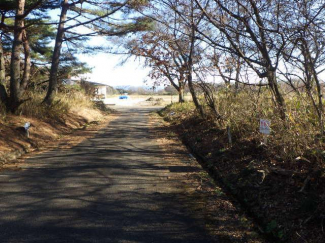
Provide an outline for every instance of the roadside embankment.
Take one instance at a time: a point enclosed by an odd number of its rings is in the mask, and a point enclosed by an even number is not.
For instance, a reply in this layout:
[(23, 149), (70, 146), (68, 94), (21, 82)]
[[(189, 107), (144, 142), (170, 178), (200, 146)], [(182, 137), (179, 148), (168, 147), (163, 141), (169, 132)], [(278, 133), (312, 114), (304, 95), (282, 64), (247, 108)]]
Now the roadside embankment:
[[(35, 102), (26, 104), (22, 107), (19, 115), (7, 114), (2, 114), (0, 121), (0, 169), (10, 168), (15, 169), (16, 165), (14, 160), (31, 151), (39, 151), (53, 148), (61, 145), (68, 146), (73, 146), (92, 134), (91, 131), (100, 129), (100, 127), (106, 124), (113, 116), (109, 115), (113, 110), (107, 109), (105, 105), (84, 100), (85, 97), (80, 97), (67, 105), (68, 100), (60, 100), (51, 107), (43, 107)], [(28, 136), (24, 126), (26, 123), (30, 124), (28, 131)]]
[(187, 147), (179, 139), (176, 133), (171, 130), (167, 122), (163, 121), (157, 114), (152, 114), (150, 120), (152, 136), (156, 139), (160, 146), (165, 152), (164, 163), (178, 165), (174, 167), (180, 167), (185, 165), (186, 173), (176, 173), (177, 177), (172, 179), (179, 181), (183, 181), (184, 192), (183, 193), (189, 202), (192, 202), (188, 206), (193, 214), (204, 220), (207, 229), (209, 233), (217, 238), (217, 242), (227, 242), (264, 243), (269, 242), (266, 237), (260, 233), (258, 226), (246, 213), (235, 199), (220, 186), (218, 182), (213, 179), (203, 167), (199, 164), (197, 159), (189, 152)]
[(319, 165), (303, 157), (298, 157), (293, 161), (284, 160), (272, 146), (265, 145), (255, 137), (240, 137), (234, 134), (233, 144), (229, 145), (227, 129), (220, 128), (213, 119), (202, 119), (198, 116), (192, 103), (169, 105), (159, 113), (168, 122), (170, 131), (176, 133), (202, 163), (205, 168), (224, 186), (229, 193), (233, 195), (256, 220), (260, 225), (261, 231), (268, 235), (276, 242), (323, 242), (324, 236), (324, 213), (325, 205), (324, 201), (325, 175), (323, 170), (319, 169)]

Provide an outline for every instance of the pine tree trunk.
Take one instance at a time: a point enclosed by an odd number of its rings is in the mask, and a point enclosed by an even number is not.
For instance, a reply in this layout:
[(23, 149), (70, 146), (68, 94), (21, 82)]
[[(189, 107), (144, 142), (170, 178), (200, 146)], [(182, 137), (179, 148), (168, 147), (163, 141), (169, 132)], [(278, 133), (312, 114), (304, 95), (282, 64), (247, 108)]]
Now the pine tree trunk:
[(23, 33), (24, 19), (23, 17), (25, 5), (25, 0), (17, 0), (17, 8), (15, 20), (14, 31), (14, 38), (12, 47), (11, 66), (10, 73), (11, 77), (10, 82), (10, 96), (7, 108), (12, 112), (15, 112), (22, 102), (21, 99), (21, 94), (20, 89), (21, 79), (20, 74), (21, 70), (20, 66), (21, 58), (21, 52), (23, 41), (22, 42)]
[(5, 86), (5, 66), (4, 53), (1, 41), (1, 38), (0, 40), (0, 100), (2, 103), (6, 103), (8, 98)]
[(20, 92), (22, 93), (25, 91), (30, 80), (31, 66), (31, 55), (29, 43), (26, 32), (24, 29), (23, 36), (23, 45), (25, 57), (24, 64), (24, 70), (23, 77), (21, 83)]
[(62, 4), (62, 8), (60, 18), (55, 44), (54, 50), (52, 58), (51, 71), (50, 69), (49, 85), (47, 94), (43, 102), (49, 105), (51, 105), (52, 104), (58, 89), (58, 78), (57, 80), (61, 50), (64, 36), (65, 30), (64, 28), (68, 10), (69, 6), (68, 4), (68, 0), (64, 0)]

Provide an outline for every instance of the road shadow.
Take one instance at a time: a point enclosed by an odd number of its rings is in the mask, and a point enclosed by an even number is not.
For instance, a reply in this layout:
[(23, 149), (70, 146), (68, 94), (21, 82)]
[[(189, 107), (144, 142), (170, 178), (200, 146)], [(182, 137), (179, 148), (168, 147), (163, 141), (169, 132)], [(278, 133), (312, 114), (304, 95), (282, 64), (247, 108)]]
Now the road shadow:
[(112, 122), (94, 137), (85, 141), (70, 149), (55, 149), (35, 156), (27, 160), (21, 171), (15, 172), (6, 171), (0, 173), (0, 236), (1, 242), (217, 242), (216, 238), (208, 234), (203, 221), (200, 217), (195, 217), (191, 207), (186, 206), (189, 202), (189, 194), (184, 191), (185, 179), (178, 175), (192, 172), (197, 169), (188, 165), (181, 166), (166, 163), (164, 159), (165, 154), (154, 140), (150, 137), (147, 122), (148, 109), (130, 109), (121, 112), (121, 116)]

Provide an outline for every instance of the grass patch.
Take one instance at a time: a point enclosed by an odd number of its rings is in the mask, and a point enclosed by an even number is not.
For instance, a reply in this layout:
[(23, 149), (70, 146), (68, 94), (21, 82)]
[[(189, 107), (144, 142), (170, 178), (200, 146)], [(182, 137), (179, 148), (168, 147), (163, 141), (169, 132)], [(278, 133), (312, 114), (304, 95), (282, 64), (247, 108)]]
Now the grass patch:
[[(271, 96), (267, 90), (258, 94), (248, 90), (244, 90), (236, 95), (230, 95), (229, 93), (221, 92), (215, 95), (215, 103), (217, 111), (222, 117), (222, 121), (218, 121), (215, 117), (214, 114), (205, 103), (201, 99), (207, 115), (207, 121), (211, 125), (207, 128), (210, 132), (217, 131), (221, 131), (226, 135), (226, 128), (229, 126), (233, 141), (253, 140), (263, 142), (263, 137), (259, 130), (259, 123), (260, 119), (267, 119), (271, 121), (271, 133), (268, 137), (268, 147), (269, 151), (273, 151), (286, 161), (293, 161), (300, 156), (315, 161), (320, 165), (323, 165), (325, 150), (325, 137), (320, 133), (316, 115), (310, 104), (306, 101), (307, 97), (288, 96), (286, 100), (287, 108), (287, 121), (282, 121), (279, 116), (274, 111), (274, 105)], [(194, 119), (199, 120), (193, 102), (187, 102), (183, 103), (176, 103), (169, 105), (159, 113), (169, 122), (177, 123), (187, 119)], [(202, 139), (198, 137), (198, 140)]]
[[(316, 114), (307, 97), (290, 94), (286, 96), (287, 120), (281, 120), (276, 110), (270, 93), (266, 90), (255, 91), (246, 89), (241, 91), (235, 95), (223, 90), (215, 93), (215, 106), (218, 113), (222, 116), (222, 120), (218, 120), (214, 113), (201, 97), (201, 102), (207, 115), (206, 119), (200, 118), (192, 102), (173, 104), (159, 112), (171, 124), (170, 129), (176, 132), (191, 148), (195, 152), (205, 159), (206, 168), (217, 171), (225, 185), (261, 223), (263, 230), (277, 242), (288, 240), (292, 242), (299, 242), (302, 238), (309, 239), (313, 242), (323, 242), (322, 231), (325, 220), (324, 214), (325, 208), (324, 200), (325, 196), (325, 165), (324, 160), (325, 148), (324, 137), (320, 132)], [(262, 145), (263, 137), (259, 131), (259, 119), (267, 119), (271, 121), (271, 133), (268, 137), (268, 145)], [(228, 141), (227, 127), (230, 127), (232, 139), (232, 146)]]
[(89, 108), (95, 108), (93, 102), (85, 95), (81, 92), (74, 92), (69, 94), (58, 94), (55, 99), (52, 105), (50, 106), (43, 104), (42, 103), (44, 97), (44, 93), (31, 93), (30, 95), (31, 99), (23, 104), (19, 109), (17, 113), (23, 115), (30, 117), (41, 119), (47, 119), (59, 121), (64, 119), (65, 115), (69, 113), (72, 108), (78, 107), (78, 109)]

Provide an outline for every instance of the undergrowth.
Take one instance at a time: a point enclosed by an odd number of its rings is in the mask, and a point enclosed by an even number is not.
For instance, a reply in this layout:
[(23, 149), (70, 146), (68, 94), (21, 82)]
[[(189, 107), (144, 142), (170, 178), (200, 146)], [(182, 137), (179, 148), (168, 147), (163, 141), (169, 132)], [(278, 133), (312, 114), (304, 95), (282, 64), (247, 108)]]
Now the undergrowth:
[[(261, 230), (271, 237), (271, 242), (308, 242), (300, 239), (311, 239), (310, 242), (323, 242), (323, 230), (325, 219), (324, 213), (325, 207), (325, 174), (324, 157), (325, 153), (324, 138), (320, 131), (315, 112), (307, 97), (290, 94), (286, 96), (286, 120), (281, 120), (270, 94), (267, 90), (254, 90), (245, 89), (236, 94), (221, 90), (214, 93), (214, 109), (213, 111), (202, 96), (200, 101), (204, 108), (206, 115), (205, 119), (200, 117), (192, 102), (172, 104), (166, 107), (159, 113), (171, 124), (170, 129), (177, 132), (182, 139), (201, 160), (207, 169), (212, 172), (225, 186), (245, 207), (259, 223)], [(259, 131), (259, 119), (267, 119), (271, 121), (271, 133), (268, 137), (267, 144), (263, 144), (264, 137)], [(229, 143), (227, 127), (231, 129), (232, 144)], [(216, 114), (220, 114), (221, 120)]]
[[(319, 165), (323, 166), (323, 161), (325, 154), (324, 141), (324, 137), (320, 132), (317, 123), (317, 116), (306, 97), (302, 96), (298, 97), (292, 94), (286, 97), (287, 113), (287, 117), (286, 121), (281, 120), (279, 115), (274, 109), (274, 104), (271, 95), (266, 89), (258, 92), (250, 90), (243, 90), (235, 95), (222, 90), (214, 95), (216, 111), (221, 115), (222, 119), (216, 119), (214, 114), (202, 97), (201, 101), (207, 115), (207, 119), (211, 125), (211, 129), (217, 129), (225, 132), (228, 126), (230, 129), (233, 142), (245, 140), (252, 140), (263, 141), (263, 136), (259, 131), (259, 123), (260, 119), (267, 119), (271, 121), (271, 134), (267, 137), (268, 143), (267, 143), (269, 151), (274, 153), (281, 157), (286, 161), (294, 161), (299, 157), (305, 157), (305, 159), (316, 161)], [(192, 117), (198, 117), (198, 112), (195, 111), (195, 106), (191, 101), (184, 103), (177, 103), (167, 106), (163, 112), (165, 117), (171, 121), (175, 122)]]
[[(28, 94), (29, 100), (23, 103), (19, 108), (16, 113), (18, 115), (22, 115), (35, 118), (48, 120), (63, 121), (65, 116), (72, 110), (70, 109), (77, 108), (78, 110), (87, 109), (94, 109), (101, 110), (101, 106), (95, 103), (81, 91), (74, 91), (76, 92), (64, 93), (58, 93), (52, 105), (48, 105), (42, 104), (45, 94), (38, 92), (31, 92)], [(0, 119), (5, 118), (7, 114), (4, 105), (0, 103)]]
[(77, 107), (80, 109), (93, 107), (93, 104), (89, 98), (85, 96), (82, 92), (75, 92), (71, 94), (58, 94), (55, 99), (52, 105), (49, 106), (41, 103), (44, 97), (43, 93), (30, 93), (31, 100), (26, 102), (19, 108), (18, 113), (27, 116), (41, 119), (44, 118), (57, 120), (61, 120), (73, 107)]

